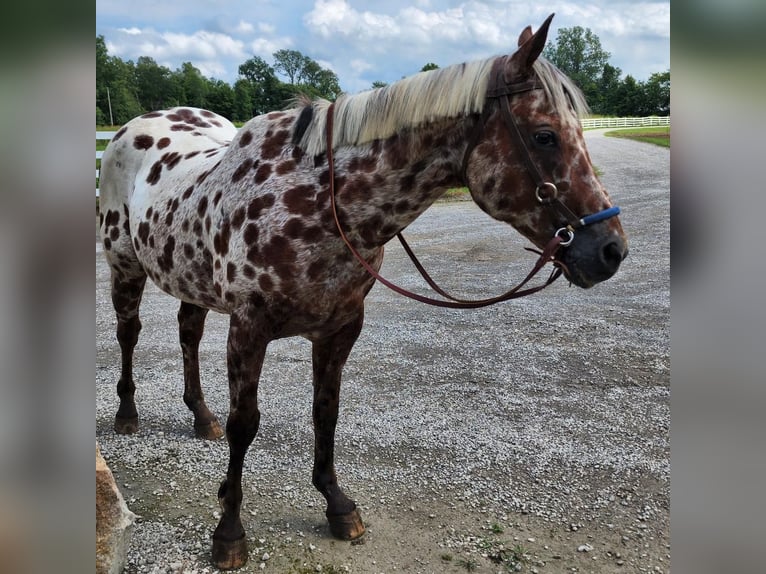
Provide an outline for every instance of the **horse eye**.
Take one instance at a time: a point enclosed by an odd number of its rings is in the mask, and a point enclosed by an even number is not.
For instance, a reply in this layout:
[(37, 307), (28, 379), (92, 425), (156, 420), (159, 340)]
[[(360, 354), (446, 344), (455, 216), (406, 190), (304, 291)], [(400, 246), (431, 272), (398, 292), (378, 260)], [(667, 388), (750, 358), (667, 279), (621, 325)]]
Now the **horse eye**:
[(536, 144), (542, 147), (554, 147), (556, 144), (556, 137), (554, 133), (550, 131), (542, 131), (535, 133), (533, 137)]

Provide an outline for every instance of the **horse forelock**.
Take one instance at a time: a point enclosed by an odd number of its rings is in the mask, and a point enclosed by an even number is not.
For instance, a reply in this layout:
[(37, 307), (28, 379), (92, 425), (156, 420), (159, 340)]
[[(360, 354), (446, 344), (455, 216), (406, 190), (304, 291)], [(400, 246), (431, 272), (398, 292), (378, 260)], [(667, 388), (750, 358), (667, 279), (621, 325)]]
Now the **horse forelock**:
[[(436, 120), (461, 117), (482, 112), (486, 102), (487, 87), (492, 66), (497, 57), (484, 60), (460, 64), (417, 74), (388, 86), (351, 95), (342, 95), (335, 101), (333, 139), (333, 147), (354, 146), (389, 137), (401, 130), (416, 127)], [(588, 107), (581, 92), (574, 83), (552, 64), (542, 57), (535, 62), (534, 70), (555, 110), (561, 113), (568, 110), (578, 116), (588, 112)], [(295, 106), (303, 108), (293, 133), (293, 142), (311, 156), (316, 156), (326, 151), (326, 129), (327, 111), (332, 103), (324, 99), (309, 100), (300, 99)]]
[(555, 111), (561, 115), (569, 111), (579, 117), (590, 113), (589, 107), (582, 92), (572, 80), (547, 59), (540, 57), (534, 62), (533, 69), (544, 89), (547, 97)]

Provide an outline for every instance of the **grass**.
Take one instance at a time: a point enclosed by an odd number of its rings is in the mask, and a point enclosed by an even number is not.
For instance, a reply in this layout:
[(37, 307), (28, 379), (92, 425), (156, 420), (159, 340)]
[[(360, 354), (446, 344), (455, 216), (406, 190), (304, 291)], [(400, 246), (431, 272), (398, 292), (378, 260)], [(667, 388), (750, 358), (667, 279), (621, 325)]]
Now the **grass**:
[(653, 126), (655, 127), (635, 128), (629, 128), (610, 131), (605, 133), (606, 136), (632, 139), (638, 141), (642, 141), (656, 145), (669, 148), (670, 146), (670, 126)]

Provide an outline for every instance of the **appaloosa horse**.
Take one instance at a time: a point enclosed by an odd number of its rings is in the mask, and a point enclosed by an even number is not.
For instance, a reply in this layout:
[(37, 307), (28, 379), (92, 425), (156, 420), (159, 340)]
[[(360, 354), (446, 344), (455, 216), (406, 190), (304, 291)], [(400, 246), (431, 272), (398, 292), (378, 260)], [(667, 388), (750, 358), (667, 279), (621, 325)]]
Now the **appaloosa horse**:
[(121, 434), (138, 430), (131, 357), (141, 325), (138, 310), (147, 275), (164, 291), (182, 300), (178, 315), (184, 363), (185, 401), (194, 414), (197, 435), (210, 438), (221, 435), (219, 424), (205, 405), (199, 383), (197, 351), (208, 309), (230, 314), (227, 358), (230, 406), (226, 429), (230, 452), (227, 475), (218, 492), (223, 514), (213, 536), (212, 558), (217, 568), (239, 568), (247, 559), (245, 532), (240, 519), (242, 461), (259, 427), (257, 391), (264, 354), (271, 339), (300, 335), (312, 341), (315, 445), (313, 483), (327, 500), (326, 514), (333, 536), (350, 540), (363, 534), (364, 527), (354, 502), (340, 489), (334, 467), (334, 443), (342, 368), (362, 328), (364, 299), (375, 281), (348, 247), (352, 247), (374, 272), (382, 265), (384, 244), (419, 216), (448, 188), (467, 185), (476, 203), (493, 218), (509, 223), (545, 252), (543, 259), (557, 263), (571, 282), (585, 288), (613, 276), (627, 252), (627, 242), (609, 197), (594, 173), (577, 119), (585, 104), (574, 84), (541, 56), (551, 18), (535, 33), (525, 28), (515, 54), (423, 73), (377, 90), (339, 97), (335, 104), (318, 100), (254, 118), (239, 129), (212, 112), (187, 108), (148, 113), (127, 123), (115, 136), (103, 156), (101, 179), (101, 237), (112, 275), (112, 297), (118, 320), (117, 336), (122, 352), (122, 372), (117, 388), (120, 400), (114, 427)]

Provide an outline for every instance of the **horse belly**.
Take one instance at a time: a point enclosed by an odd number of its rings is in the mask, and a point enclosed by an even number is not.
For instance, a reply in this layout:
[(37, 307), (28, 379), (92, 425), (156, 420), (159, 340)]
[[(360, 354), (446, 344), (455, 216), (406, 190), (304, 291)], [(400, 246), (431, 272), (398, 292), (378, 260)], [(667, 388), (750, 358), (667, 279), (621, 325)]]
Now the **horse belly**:
[[(196, 174), (201, 167), (174, 178), (167, 178), (162, 187), (152, 188), (145, 186), (137, 187), (131, 200), (131, 233), (136, 256), (150, 279), (163, 291), (179, 299), (220, 312), (227, 312), (227, 307), (222, 299), (219, 285), (217, 293), (214, 277), (214, 254), (210, 236), (215, 224), (210, 213), (200, 214), (200, 196), (187, 192)], [(210, 201), (205, 194), (204, 204)]]

